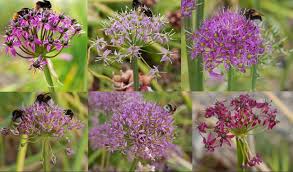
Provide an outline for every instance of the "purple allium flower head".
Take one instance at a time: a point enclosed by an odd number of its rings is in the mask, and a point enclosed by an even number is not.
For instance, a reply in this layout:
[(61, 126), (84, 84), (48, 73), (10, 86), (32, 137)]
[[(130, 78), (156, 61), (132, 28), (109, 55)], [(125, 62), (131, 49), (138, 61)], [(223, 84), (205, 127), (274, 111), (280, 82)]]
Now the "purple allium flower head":
[(193, 11), (196, 7), (196, 0), (181, 0), (181, 13), (183, 17), (190, 17), (192, 13), (192, 9)]
[(191, 51), (191, 56), (193, 59), (200, 55), (201, 55), (205, 64), (206, 70), (211, 74), (215, 75), (214, 69), (218, 67), (222, 63), (228, 71), (231, 67), (243, 72), (245, 72), (247, 68), (254, 64), (258, 63), (259, 59), (259, 55), (263, 54), (265, 50), (259, 27), (252, 21), (247, 19), (241, 14), (230, 10), (226, 10), (216, 15), (211, 18), (204, 21), (202, 27), (198, 31), (193, 34), (192, 39), (194, 43), (194, 46)]
[[(214, 151), (215, 148), (223, 146), (225, 144), (231, 146), (231, 142), (232, 138), (236, 137), (241, 138), (248, 135), (249, 131), (259, 129), (261, 128), (270, 130), (279, 122), (276, 118), (277, 110), (271, 106), (268, 102), (258, 101), (254, 99), (248, 95), (241, 95), (229, 101), (220, 101), (216, 102), (213, 106), (208, 107), (205, 111), (205, 118), (216, 118), (216, 125), (212, 127), (207, 125), (205, 122), (201, 122), (197, 127), (199, 132), (203, 139), (203, 143), (205, 144), (205, 148), (209, 151)], [(261, 163), (259, 156), (251, 159), (247, 162), (249, 166), (252, 166)]]
[(60, 138), (62, 137), (68, 132), (74, 129), (79, 129), (83, 127), (83, 124), (78, 120), (74, 118), (71, 119), (70, 116), (65, 115), (64, 113), (64, 109), (61, 108), (55, 105), (48, 105), (44, 103), (34, 103), (34, 104), (30, 106), (23, 109), (24, 113), (22, 117), (22, 120), (16, 129), (18, 130), (20, 134), (26, 134), (26, 135), (35, 137), (36, 136), (43, 136), (43, 135), (47, 136)]
[[(76, 20), (62, 14), (58, 14), (50, 10), (41, 10), (31, 9), (28, 13), (23, 16), (20, 16), (16, 19), (11, 20), (11, 21), (6, 32), (5, 40), (6, 52), (13, 56), (19, 55), (18, 56), (26, 59), (30, 59), (39, 58), (35, 61), (46, 61), (47, 58), (52, 58), (56, 56), (61, 52), (63, 48), (68, 47), (70, 40), (75, 36), (81, 34), (81, 27), (76, 21)], [(46, 63), (42, 63), (42, 65), (34, 65), (30, 66), (41, 70)]]
[(152, 160), (159, 159), (167, 155), (168, 150), (172, 145), (174, 134), (173, 120), (172, 115), (163, 108), (153, 103), (145, 102), (134, 102), (126, 105), (118, 112), (114, 113), (110, 122), (101, 126), (97, 128), (93, 128), (90, 133), (90, 142), (93, 149), (103, 147), (113, 151), (119, 150), (126, 154), (132, 158), (134, 157), (146, 160)]
[[(170, 32), (165, 31), (166, 25), (168, 23), (167, 19), (163, 17), (158, 15), (154, 15), (153, 17), (148, 17), (142, 12), (138, 10), (132, 10), (128, 12), (124, 12), (117, 14), (113, 17), (109, 18), (109, 21), (105, 23), (104, 30), (104, 34), (109, 37), (109, 41), (105, 40), (101, 38), (97, 38), (97, 41), (93, 42), (92, 46), (96, 47), (100, 56), (96, 59), (99, 61), (101, 60), (109, 64), (109, 62), (115, 62), (122, 63), (124, 58), (127, 57), (130, 59), (135, 58), (141, 58), (141, 50), (145, 47), (150, 45), (154, 43), (167, 44), (170, 40), (171, 36)], [(110, 51), (105, 48), (111, 47), (111, 50), (115, 49), (115, 51)], [(104, 52), (108, 52), (105, 58)], [(109, 60), (105, 60), (106, 57)]]
[(136, 92), (123, 93), (121, 92), (90, 92), (89, 95), (89, 106), (93, 109), (97, 111), (102, 111), (106, 113), (112, 113), (118, 111), (125, 105), (129, 103), (143, 101), (143, 97), (140, 93)]

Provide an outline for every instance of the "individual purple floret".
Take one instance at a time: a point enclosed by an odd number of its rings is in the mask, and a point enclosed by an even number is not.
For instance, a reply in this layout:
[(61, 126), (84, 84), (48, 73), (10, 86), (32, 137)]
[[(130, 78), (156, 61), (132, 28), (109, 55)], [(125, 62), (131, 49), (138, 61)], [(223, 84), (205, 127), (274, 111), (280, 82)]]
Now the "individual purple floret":
[(81, 34), (81, 27), (76, 20), (62, 14), (58, 14), (50, 10), (42, 10), (30, 9), (27, 14), (24, 15), (10, 21), (10, 23), (6, 32), (5, 41), (6, 51), (9, 55), (18, 56), (30, 60), (32, 64), (30, 68), (33, 68), (42, 70), (46, 63), (47, 59), (52, 58), (60, 54), (63, 49), (69, 46), (70, 40), (75, 36)]
[(253, 65), (258, 63), (260, 55), (264, 53), (265, 50), (259, 27), (252, 21), (247, 19), (242, 15), (240, 13), (229, 10), (226, 10), (216, 15), (211, 18), (204, 21), (202, 27), (198, 31), (193, 34), (192, 39), (194, 43), (194, 48), (193, 46), (191, 54), (192, 59), (197, 58), (197, 56), (201, 56), (205, 64), (205, 69), (212, 75), (218, 76), (222, 75), (213, 70), (222, 64), (223, 64), (226, 69), (234, 68), (242, 72), (245, 72), (247, 68)]
[(41, 103), (35, 103), (30, 106), (23, 109), (23, 114), (22, 119), (20, 123), (16, 128), (19, 134), (25, 134), (30, 137), (43, 136), (55, 137), (60, 138), (64, 136), (68, 132), (75, 129), (80, 129), (84, 126), (80, 121), (76, 119), (64, 114), (64, 109), (61, 108), (55, 105), (48, 105), (44, 103), (40, 104)]
[(181, 13), (183, 17), (190, 17), (192, 13), (192, 9), (193, 11), (196, 7), (196, 0), (181, 0)]
[[(154, 17), (148, 17), (142, 12), (138, 10), (131, 10), (133, 11), (119, 13), (112, 17), (105, 23), (104, 30), (104, 34), (109, 38), (108, 41), (101, 38), (97, 38), (97, 41), (93, 42), (93, 46), (97, 48), (98, 54), (97, 61), (102, 61), (106, 64), (109, 64), (115, 62), (121, 63), (127, 59), (137, 58), (141, 58), (141, 54), (144, 47), (150, 46), (152, 44), (157, 43), (165, 45), (170, 41), (171, 37), (171, 33), (166, 31), (165, 30), (168, 20), (164, 17), (157, 15), (152, 16)], [(163, 59), (163, 61), (169, 61), (172, 59)], [(107, 49), (111, 46), (111, 50)], [(165, 56), (165, 58), (169, 58), (169, 56)]]
[(170, 148), (171, 148), (174, 135), (173, 119), (171, 114), (169, 113), (163, 108), (153, 103), (145, 102), (134, 102), (126, 105), (121, 108), (120, 112), (114, 113), (112, 119), (109, 123), (102, 125), (98, 128), (93, 128), (90, 133), (90, 140), (92, 148), (99, 148), (103, 147), (109, 150), (114, 151), (120, 151), (126, 154), (132, 158), (137, 158), (147, 160), (152, 160), (159, 159), (165, 156)]
[(121, 107), (130, 102), (138, 102), (143, 100), (143, 96), (140, 93), (136, 92), (123, 93), (121, 92), (90, 92), (89, 95), (89, 106), (93, 109), (97, 111), (102, 111), (106, 113), (111, 113), (119, 111), (121, 108)]

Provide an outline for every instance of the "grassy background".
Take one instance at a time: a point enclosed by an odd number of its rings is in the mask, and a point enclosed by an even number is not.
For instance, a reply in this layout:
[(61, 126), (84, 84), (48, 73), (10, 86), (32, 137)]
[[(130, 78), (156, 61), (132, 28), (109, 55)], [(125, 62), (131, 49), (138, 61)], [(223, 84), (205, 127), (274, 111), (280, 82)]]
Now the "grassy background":
[[(87, 68), (86, 62), (87, 42), (87, 4), (85, 0), (51, 0), (53, 10), (59, 13), (63, 13), (76, 19), (82, 26), (85, 33), (74, 38), (71, 42), (71, 46), (68, 48), (63, 50), (61, 54), (52, 60), (55, 70), (59, 78), (63, 85), (57, 83), (55, 78), (56, 91), (87, 91), (87, 78), (86, 74)], [(8, 57), (5, 52), (5, 47), (1, 45), (0, 54), (0, 70), (1, 74), (0, 83), (0, 91), (22, 91), (26, 92), (33, 91), (42, 91), (47, 90), (47, 84), (43, 72), (39, 71), (35, 73), (28, 70), (29, 66), (29, 62), (18, 57)], [(1, 36), (0, 41), (4, 42), (3, 34), (5, 34), (5, 30), (14, 13), (24, 7), (33, 8), (35, 0), (11, 0), (9, 1), (0, 1), (0, 9), (1, 13), (0, 20), (0, 34)], [(66, 61), (59, 57), (64, 55), (70, 55), (73, 57), (71, 61)]]

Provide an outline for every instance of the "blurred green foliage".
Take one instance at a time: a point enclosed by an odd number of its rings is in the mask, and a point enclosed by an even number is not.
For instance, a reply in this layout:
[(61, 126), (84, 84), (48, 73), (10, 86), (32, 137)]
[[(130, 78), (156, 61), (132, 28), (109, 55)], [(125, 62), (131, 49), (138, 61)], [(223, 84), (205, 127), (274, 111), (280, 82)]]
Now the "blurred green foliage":
[[(61, 83), (58, 82), (57, 78), (54, 78), (55, 85), (57, 91), (87, 91), (87, 67), (86, 63), (87, 43), (87, 5), (85, 0), (65, 0), (61, 1), (55, 0), (51, 0), (53, 10), (75, 18), (82, 26), (84, 33), (71, 41), (70, 47), (63, 50), (61, 54), (52, 60), (54, 68)], [(0, 52), (0, 70), (1, 74), (0, 83), (0, 91), (43, 91), (48, 89), (46, 81), (43, 72), (39, 71), (35, 72), (28, 70), (30, 63), (18, 57), (8, 57), (5, 52), (5, 47), (2, 45)], [(14, 0), (6, 1), (2, 0), (0, 3), (0, 9), (1, 13), (0, 20), (0, 34), (1, 36), (0, 41), (4, 42), (3, 34), (5, 34), (5, 30), (14, 13), (24, 7), (33, 8), (34, 6), (34, 1), (20, 0)], [(67, 61), (59, 57), (71, 55), (73, 60)]]

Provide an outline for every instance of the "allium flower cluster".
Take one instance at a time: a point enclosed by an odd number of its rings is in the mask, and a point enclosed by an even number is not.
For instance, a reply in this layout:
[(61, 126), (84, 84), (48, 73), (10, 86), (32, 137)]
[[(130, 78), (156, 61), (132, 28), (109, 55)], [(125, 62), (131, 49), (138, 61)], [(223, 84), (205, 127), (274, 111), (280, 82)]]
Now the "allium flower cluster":
[(41, 69), (47, 64), (47, 59), (52, 58), (60, 54), (63, 49), (69, 46), (70, 40), (75, 36), (81, 34), (81, 27), (76, 20), (62, 14), (58, 14), (50, 10), (42, 10), (30, 9), (26, 15), (20, 16), (16, 19), (11, 20), (11, 21), (6, 32), (5, 44), (7, 53), (13, 56), (17, 56), (27, 59), (32, 63), (30, 68)]
[[(171, 33), (163, 31), (165, 28), (168, 21), (167, 19), (161, 16), (157, 16), (149, 17), (145, 15), (142, 11), (138, 10), (132, 10), (128, 12), (124, 12), (117, 14), (113, 17), (109, 18), (109, 21), (105, 25), (104, 34), (109, 37), (109, 41), (104, 40), (103, 38), (98, 38), (92, 45), (96, 47), (99, 54), (98, 61), (102, 60), (105, 64), (109, 64), (115, 62), (122, 63), (126, 59), (141, 58), (141, 54), (142, 48), (150, 45), (154, 43), (166, 44), (170, 41)], [(171, 61), (170, 52), (163, 49), (162, 50), (161, 54), (165, 57), (160, 60), (162, 61)], [(111, 49), (108, 48), (111, 47)]]
[(61, 138), (62, 137), (68, 132), (75, 129), (80, 129), (84, 126), (83, 125), (80, 121), (76, 119), (64, 114), (64, 109), (61, 108), (55, 105), (50, 105), (50, 106), (45, 103), (34, 103), (34, 104), (30, 106), (23, 109), (22, 110), (24, 111), (21, 122), (20, 123), (17, 127), (16, 129), (18, 130), (20, 134), (26, 134), (26, 135), (35, 137), (38, 136), (45, 136)]
[(226, 69), (234, 68), (242, 72), (245, 72), (247, 68), (254, 64), (258, 63), (259, 59), (259, 55), (263, 54), (265, 50), (259, 27), (251, 20), (247, 20), (245, 16), (237, 12), (228, 10), (222, 12), (211, 18), (204, 21), (202, 27), (198, 31), (193, 34), (192, 39), (194, 43), (191, 54), (192, 59), (193, 59), (200, 55), (202, 57), (205, 64), (205, 69), (209, 72), (211, 76), (219, 76), (222, 75), (213, 70), (221, 64), (223, 64)]
[(163, 108), (153, 103), (140, 101), (129, 103), (123, 107), (119, 112), (114, 112), (111, 121), (91, 129), (89, 136), (90, 144), (93, 149), (100, 148), (105, 148), (111, 151), (120, 151), (132, 158), (137, 158), (145, 160), (152, 160), (159, 159), (165, 156), (172, 145), (174, 134), (173, 120), (172, 115)]
[(190, 17), (192, 13), (192, 9), (193, 11), (196, 7), (196, 0), (181, 0), (181, 13), (183, 17)]
[(89, 95), (89, 106), (93, 109), (98, 111), (102, 111), (109, 114), (120, 110), (123, 106), (131, 102), (135, 102), (136, 101), (138, 102), (143, 100), (143, 96), (140, 93), (136, 92), (129, 92), (125, 93), (119, 92), (90, 92)]
[[(216, 118), (217, 120), (216, 126), (210, 129), (207, 124), (203, 122), (199, 124), (198, 129), (200, 133), (203, 137), (206, 147), (209, 151), (213, 151), (214, 148), (222, 146), (224, 144), (231, 145), (230, 143), (231, 139), (235, 136), (243, 135), (247, 135), (249, 131), (261, 127), (266, 127), (267, 129), (271, 129), (279, 122), (276, 118), (277, 110), (271, 106), (268, 102), (259, 102), (252, 98), (248, 95), (241, 95), (233, 99), (228, 103), (224, 102), (217, 102), (212, 106), (208, 107), (205, 112), (205, 118)], [(207, 134), (208, 136), (206, 137), (202, 134)]]
[[(231, 146), (231, 139), (234, 137), (242, 138), (248, 135), (250, 131), (258, 129), (266, 129), (270, 130), (279, 122), (276, 118), (277, 110), (271, 106), (268, 102), (257, 101), (248, 95), (241, 95), (238, 97), (234, 98), (229, 102), (224, 101), (220, 102), (216, 102), (213, 106), (208, 107), (205, 111), (205, 118), (215, 118), (217, 121), (215, 127), (209, 127), (207, 123), (202, 122), (198, 125), (198, 129), (200, 134), (203, 138), (203, 143), (205, 144), (205, 148), (209, 151), (214, 151), (215, 148), (223, 146), (225, 144)], [(259, 164), (260, 160), (259, 156), (250, 159), (247, 163), (248, 166), (252, 166), (256, 164)]]

